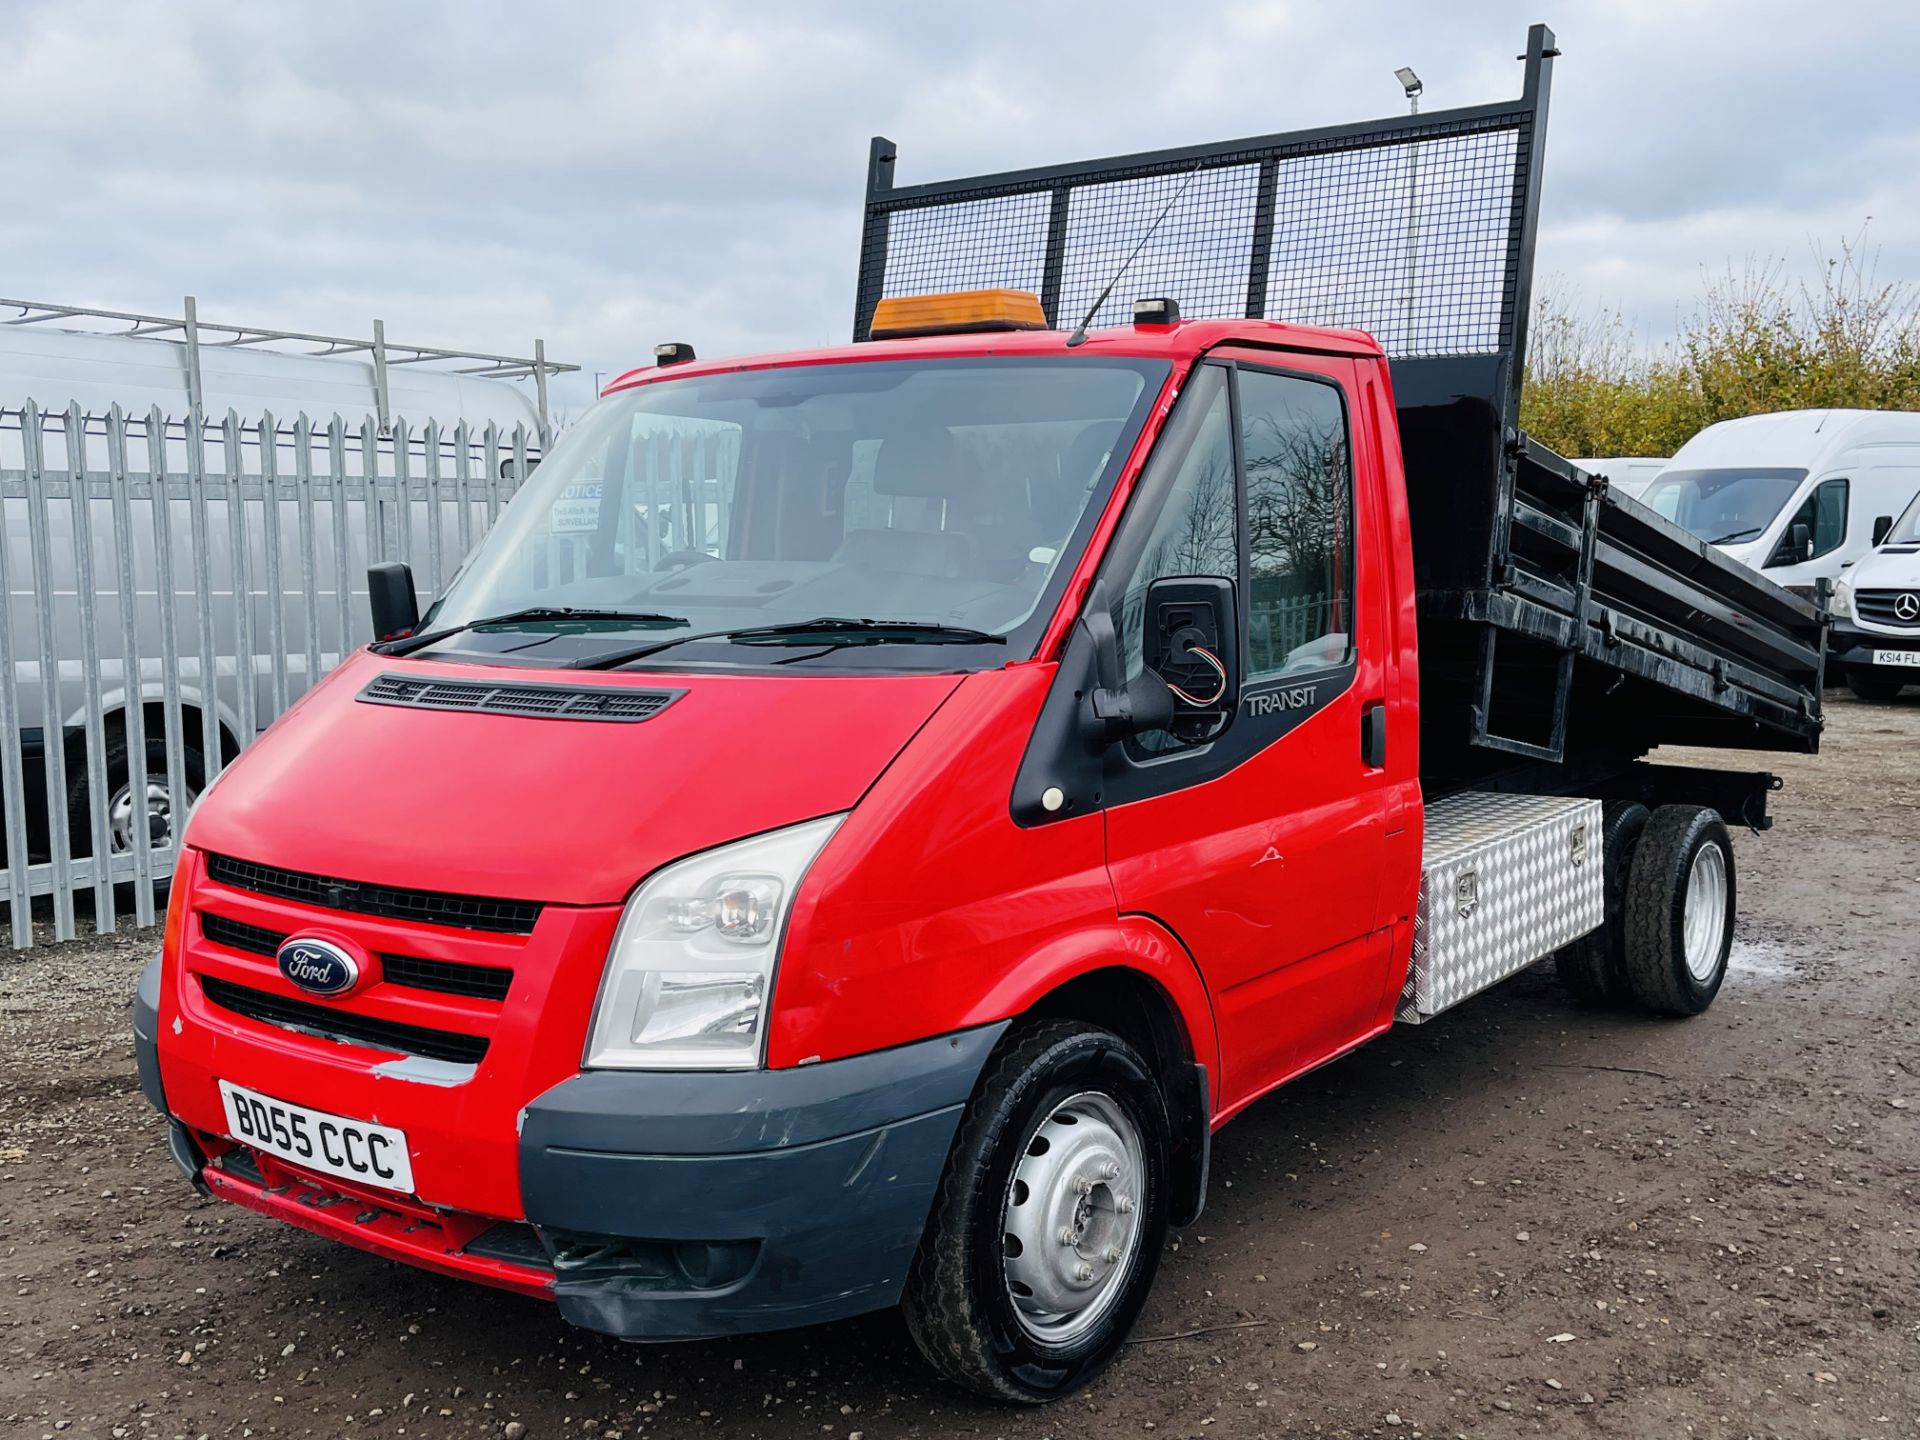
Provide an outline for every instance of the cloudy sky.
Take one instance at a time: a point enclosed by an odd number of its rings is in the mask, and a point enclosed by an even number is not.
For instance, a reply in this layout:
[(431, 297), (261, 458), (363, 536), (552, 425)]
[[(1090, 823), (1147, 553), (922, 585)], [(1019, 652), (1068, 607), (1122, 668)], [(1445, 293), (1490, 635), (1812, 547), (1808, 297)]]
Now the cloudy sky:
[[(1699, 292), (1701, 271), (1778, 255), (1796, 271), (1869, 221), (1883, 279), (1920, 279), (1919, 5), (1883, 0), (1771, 3), (1315, 3), (1105, 0), (1100, 3), (510, 4), (473, 0), (149, 5), (68, 0), (0, 0), (0, 295), (172, 313), (191, 291), (206, 316), (288, 328), (364, 332), (375, 314), (401, 339), (504, 351), (544, 335), (551, 355), (609, 373), (646, 360), (656, 339), (691, 339), (704, 355), (838, 341), (848, 333), (867, 137), (884, 132), (900, 144), (899, 183), (1367, 118), (1402, 108), (1394, 67), (1410, 63), (1425, 78), (1427, 110), (1514, 96), (1526, 23), (1552, 23), (1564, 53), (1555, 77), (1538, 267), (1659, 339)], [(577, 409), (585, 382), (560, 397)]]

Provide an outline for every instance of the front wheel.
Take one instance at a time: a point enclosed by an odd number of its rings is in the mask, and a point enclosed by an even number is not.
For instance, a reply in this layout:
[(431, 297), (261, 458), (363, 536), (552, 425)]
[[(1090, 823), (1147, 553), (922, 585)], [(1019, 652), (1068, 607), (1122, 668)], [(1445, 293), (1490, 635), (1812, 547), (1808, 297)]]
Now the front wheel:
[(1847, 668), (1847, 687), (1860, 699), (1877, 703), (1890, 703), (1898, 698), (1908, 681), (1897, 671), (1885, 671), (1866, 666), (1857, 665)]
[(1159, 1262), (1167, 1224), (1169, 1130), (1163, 1098), (1145, 1061), (1118, 1036), (1089, 1024), (1048, 1020), (1011, 1033), (991, 1062), (963, 1119), (902, 1301), (907, 1324), (922, 1355), (948, 1379), (989, 1397), (1029, 1404), (1060, 1398), (1091, 1382), (1117, 1354), (1141, 1311)]

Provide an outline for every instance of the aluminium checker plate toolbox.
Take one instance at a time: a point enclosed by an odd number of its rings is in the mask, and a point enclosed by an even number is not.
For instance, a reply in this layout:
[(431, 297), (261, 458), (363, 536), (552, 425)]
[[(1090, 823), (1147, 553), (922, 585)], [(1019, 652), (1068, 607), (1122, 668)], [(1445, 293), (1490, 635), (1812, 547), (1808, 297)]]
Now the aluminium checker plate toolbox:
[(1601, 925), (1604, 915), (1601, 803), (1594, 799), (1467, 792), (1442, 799), (1427, 808), (1420, 888), (1411, 957), (1395, 1019), (1417, 1024), (1525, 968)]

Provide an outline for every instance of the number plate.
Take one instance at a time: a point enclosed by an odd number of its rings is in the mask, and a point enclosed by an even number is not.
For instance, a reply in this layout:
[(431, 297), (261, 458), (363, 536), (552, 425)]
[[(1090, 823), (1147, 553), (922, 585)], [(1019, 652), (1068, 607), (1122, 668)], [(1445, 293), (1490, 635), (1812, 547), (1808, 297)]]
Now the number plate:
[(1910, 668), (1920, 668), (1920, 650), (1896, 650), (1876, 649), (1871, 653), (1874, 665)]
[(368, 1123), (274, 1099), (221, 1080), (219, 1084), (231, 1137), (308, 1169), (384, 1189), (407, 1193), (414, 1190), (406, 1135), (399, 1129)]

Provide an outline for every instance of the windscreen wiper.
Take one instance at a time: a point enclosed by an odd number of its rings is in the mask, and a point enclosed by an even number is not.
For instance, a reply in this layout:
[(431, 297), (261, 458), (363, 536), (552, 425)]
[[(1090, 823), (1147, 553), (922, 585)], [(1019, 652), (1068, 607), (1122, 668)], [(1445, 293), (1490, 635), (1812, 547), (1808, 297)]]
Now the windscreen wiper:
[(1753, 526), (1731, 532), (1706, 542), (1713, 545), (1718, 545), (1732, 543), (1756, 537), (1764, 530), (1765, 526)]
[(823, 644), (829, 646), (888, 643), (965, 644), (1005, 644), (1004, 636), (980, 630), (925, 621), (835, 617), (828, 616), (784, 623), (681, 635), (574, 661), (569, 668), (612, 670), (676, 646), (702, 640), (725, 640), (742, 644)]
[(535, 606), (475, 620), (429, 632), (373, 645), (373, 652), (390, 656), (406, 655), (463, 632), (532, 621), (595, 620), (619, 621), (640, 625), (683, 625), (691, 623), (684, 617), (652, 612), (613, 609)]

